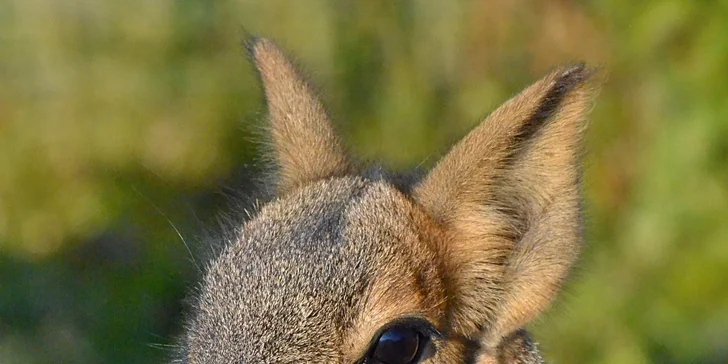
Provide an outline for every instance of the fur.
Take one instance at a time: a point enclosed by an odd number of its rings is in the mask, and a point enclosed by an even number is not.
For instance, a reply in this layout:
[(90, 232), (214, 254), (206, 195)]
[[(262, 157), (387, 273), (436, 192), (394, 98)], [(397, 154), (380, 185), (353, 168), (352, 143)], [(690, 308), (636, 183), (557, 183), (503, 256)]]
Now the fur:
[(326, 110), (292, 61), (269, 39), (252, 39), (247, 46), (258, 71), (266, 97), (272, 157), (277, 167), (275, 199), (261, 207), (255, 216), (242, 223), (239, 233), (208, 266), (175, 362), (186, 363), (362, 363), (382, 327), (401, 319), (416, 317), (434, 329), (418, 363), (474, 363), (533, 364), (542, 363), (537, 347), (523, 327), (550, 305), (580, 251), (579, 145), (595, 87), (588, 82), (591, 72), (581, 65), (557, 69), (503, 104), (449, 151), (431, 171), (418, 178), (395, 177), (378, 167), (362, 169), (351, 159), (333, 129)]

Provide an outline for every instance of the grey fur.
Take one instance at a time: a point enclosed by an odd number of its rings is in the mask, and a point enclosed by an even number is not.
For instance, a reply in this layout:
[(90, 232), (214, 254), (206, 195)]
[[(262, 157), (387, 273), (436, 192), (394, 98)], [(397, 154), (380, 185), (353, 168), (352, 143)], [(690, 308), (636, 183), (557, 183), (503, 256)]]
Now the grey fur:
[(241, 237), (212, 262), (204, 281), (195, 316), (187, 330), (185, 359), (195, 363), (288, 363), (305, 362), (338, 363), (341, 355), (338, 348), (343, 334), (350, 330), (364, 292), (373, 278), (401, 259), (416, 260), (406, 245), (399, 244), (398, 234), (418, 234), (407, 217), (392, 210), (390, 195), (399, 193), (393, 186), (382, 180), (368, 180), (361, 177), (344, 177), (323, 181), (307, 186), (284, 198), (274, 201), (262, 208), (258, 215), (244, 226)]

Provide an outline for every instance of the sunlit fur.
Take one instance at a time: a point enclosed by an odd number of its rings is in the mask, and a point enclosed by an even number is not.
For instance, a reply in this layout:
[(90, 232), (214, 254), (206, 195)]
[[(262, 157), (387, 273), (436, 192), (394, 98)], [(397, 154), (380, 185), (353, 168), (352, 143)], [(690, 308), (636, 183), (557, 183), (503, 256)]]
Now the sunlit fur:
[(365, 356), (378, 329), (395, 319), (414, 316), (427, 320), (442, 336), (432, 338), (422, 357), (422, 363), (542, 363), (537, 347), (523, 327), (550, 304), (580, 251), (579, 145), (594, 89), (588, 82), (590, 71), (581, 65), (557, 69), (506, 102), (449, 151), (431, 171), (420, 179), (396, 179), (376, 168), (357, 168), (333, 130), (327, 112), (305, 79), (280, 48), (267, 39), (253, 39), (248, 42), (249, 53), (258, 70), (266, 96), (271, 147), (278, 174), (275, 183), (279, 195), (242, 226), (240, 234), (208, 265), (176, 362), (195, 363), (355, 363)]

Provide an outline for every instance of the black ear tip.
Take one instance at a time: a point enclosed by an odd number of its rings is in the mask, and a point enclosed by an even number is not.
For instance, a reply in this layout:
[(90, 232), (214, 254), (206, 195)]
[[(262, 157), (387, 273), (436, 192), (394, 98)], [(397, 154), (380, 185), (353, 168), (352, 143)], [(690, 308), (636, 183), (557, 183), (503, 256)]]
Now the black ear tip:
[(579, 62), (567, 66), (564, 71), (563, 74), (583, 73), (585, 71), (586, 67), (586, 66), (585, 62)]
[(243, 33), (241, 43), (243, 48), (246, 52), (249, 57), (253, 57), (254, 51), (257, 44), (258, 44), (265, 39), (252, 33), (243, 28), (242, 33)]
[(573, 64), (563, 68), (557, 78), (559, 83), (568, 87), (570, 86), (574, 86), (587, 80), (594, 74), (594, 70), (586, 66), (584, 62)]
[(600, 78), (594, 79), (595, 74), (600, 74), (598, 69), (587, 66), (584, 62), (580, 62), (566, 66), (556, 73), (554, 88), (560, 93), (567, 92), (581, 86), (589, 88), (593, 87), (592, 83), (600, 84)]

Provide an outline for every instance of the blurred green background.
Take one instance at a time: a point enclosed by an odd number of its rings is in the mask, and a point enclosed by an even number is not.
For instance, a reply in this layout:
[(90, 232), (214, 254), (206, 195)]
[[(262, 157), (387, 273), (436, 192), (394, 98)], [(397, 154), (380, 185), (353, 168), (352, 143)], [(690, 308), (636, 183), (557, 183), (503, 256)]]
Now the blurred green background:
[[(380, 159), (395, 169), (432, 161), (501, 102), (560, 63), (581, 60), (604, 67), (610, 75), (591, 117), (585, 161), (587, 245), (578, 271), (555, 306), (533, 326), (547, 359), (560, 363), (727, 363), (728, 355), (728, 2), (724, 1), (365, 1), (233, 1), (153, 0), (99, 1), (1, 0), (0, 5), (0, 363), (162, 363), (181, 328), (182, 299), (198, 279), (195, 261), (203, 260), (221, 215), (232, 208), (238, 196), (248, 195), (258, 167), (254, 128), (263, 108), (258, 82), (239, 45), (244, 30), (275, 38), (300, 59), (320, 87), (349, 145), (362, 156)], [(190, 244), (193, 260), (181, 239)]]

